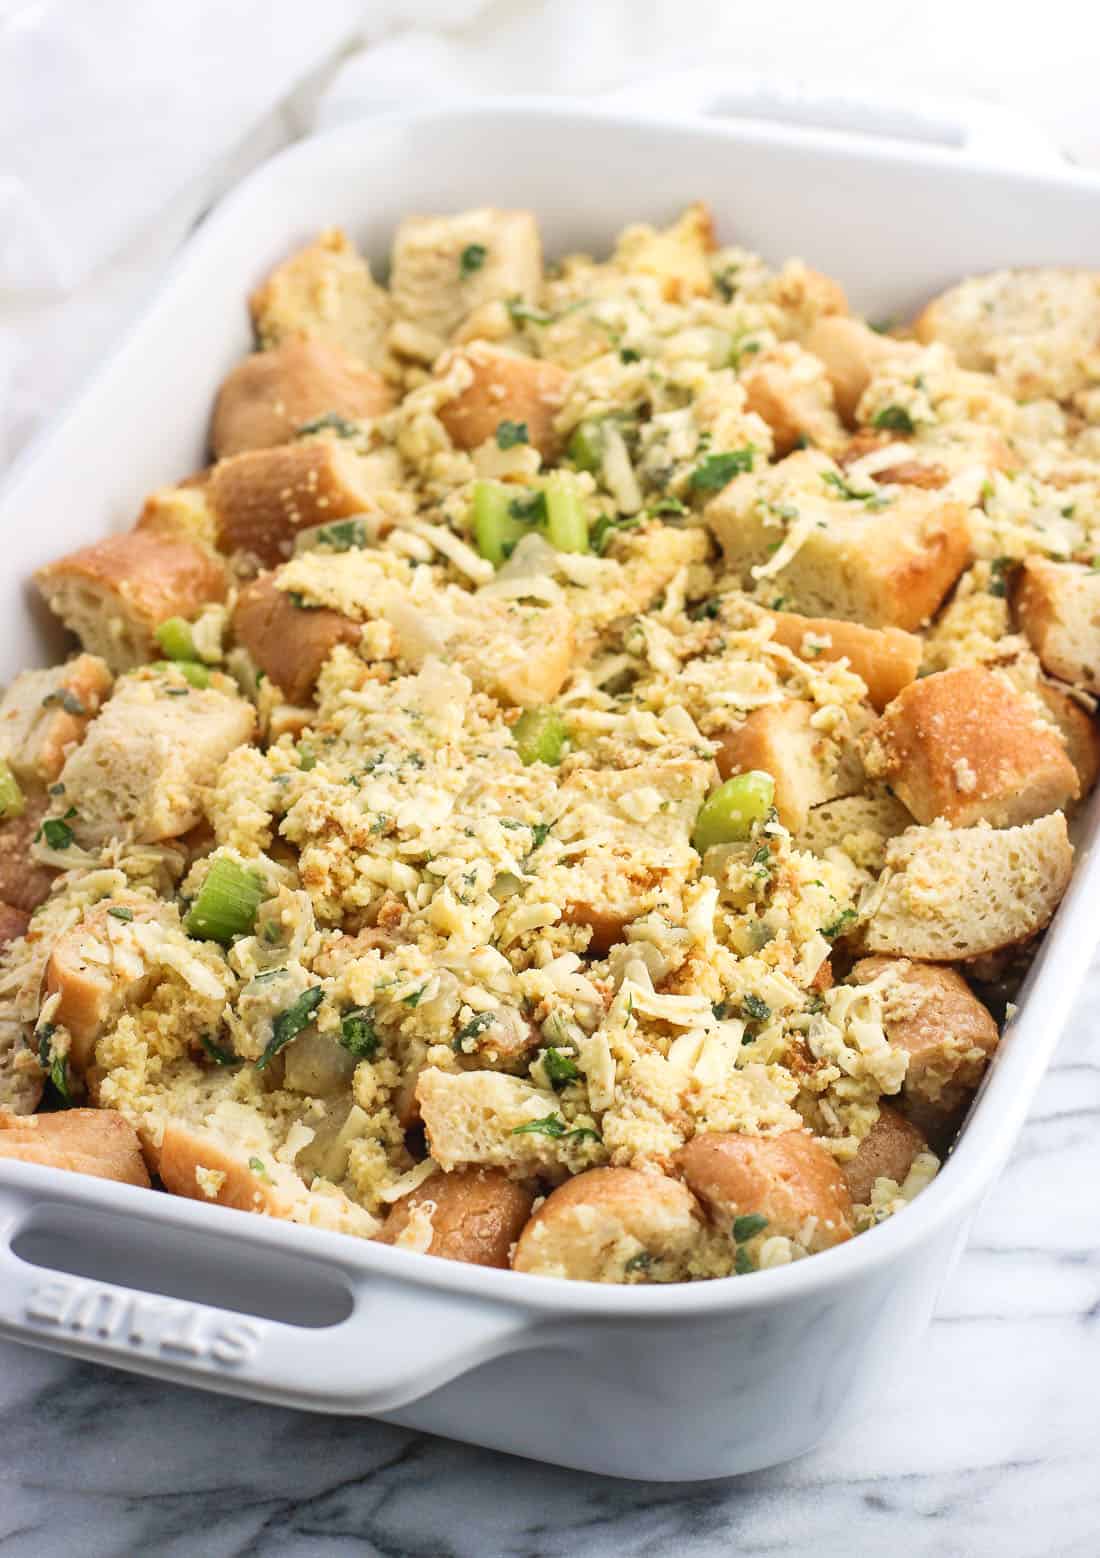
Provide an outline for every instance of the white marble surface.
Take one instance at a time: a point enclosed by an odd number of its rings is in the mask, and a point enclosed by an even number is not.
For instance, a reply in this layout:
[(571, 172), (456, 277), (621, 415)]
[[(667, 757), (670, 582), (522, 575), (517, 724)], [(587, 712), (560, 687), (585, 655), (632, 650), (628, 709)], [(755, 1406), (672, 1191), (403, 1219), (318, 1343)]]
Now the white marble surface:
[[(1100, 1045), (1094, 1036), (1100, 997), (1100, 966), (1032, 1109), (1010, 1165), (986, 1203), (926, 1336), (900, 1339), (896, 1380), (867, 1419), (797, 1463), (728, 1482), (678, 1486), (621, 1484), (527, 1463), (369, 1422), (325, 1418), (225, 1400), (0, 1344), (0, 1558), (98, 1558), (380, 1554), (411, 1558), (596, 1558), (689, 1553), (692, 1558), (731, 1553), (900, 1554), (907, 1558), (1095, 1558), (1100, 1548)], [(80, 290), (80, 330), (73, 331), (73, 303), (21, 302), (21, 350), (9, 366), (5, 453), (14, 453), (59, 396), (69, 392), (152, 285), (176, 242), (227, 170), (213, 184), (186, 192), (161, 222)], [(292, 108), (257, 128), (229, 175), (292, 136), (302, 125)]]

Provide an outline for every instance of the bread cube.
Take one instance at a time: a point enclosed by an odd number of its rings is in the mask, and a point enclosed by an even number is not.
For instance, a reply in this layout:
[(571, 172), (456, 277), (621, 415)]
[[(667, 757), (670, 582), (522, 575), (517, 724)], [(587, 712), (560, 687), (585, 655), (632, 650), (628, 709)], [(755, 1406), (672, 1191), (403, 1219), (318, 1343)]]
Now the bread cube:
[(904, 1182), (917, 1156), (928, 1148), (927, 1138), (920, 1129), (896, 1110), (880, 1102), (878, 1119), (868, 1134), (862, 1139), (854, 1157), (840, 1167), (853, 1202), (864, 1206), (870, 1203), (876, 1180), (886, 1178), (900, 1185)]
[(902, 1091), (905, 1099), (917, 1106), (923, 1119), (947, 1121), (957, 1113), (977, 1085), (999, 1041), (999, 1031), (991, 1015), (956, 970), (923, 963), (876, 957), (859, 960), (850, 972), (849, 983), (866, 984), (887, 974), (882, 986), (884, 1026), (889, 1043), (909, 1055)]
[(241, 589), (232, 617), (232, 629), (237, 643), (247, 650), (254, 664), (278, 686), (292, 704), (307, 703), (322, 667), (338, 643), (356, 644), (360, 638), (361, 625), (339, 612), (323, 608), (299, 607), (291, 593), (277, 588), (276, 573), (265, 573)]
[(428, 1066), (419, 1074), (416, 1095), (432, 1156), (445, 1171), (469, 1164), (510, 1168), (526, 1175), (540, 1174), (553, 1179), (564, 1179), (569, 1156), (577, 1150), (569, 1139), (520, 1128), (559, 1113), (560, 1105), (556, 1093), (534, 1087), (530, 1082), (496, 1071), (472, 1071), (456, 1074)]
[(876, 629), (834, 618), (807, 617), (785, 612), (768, 612), (773, 627), (773, 639), (808, 661), (832, 661), (847, 659), (850, 669), (866, 683), (870, 704), (880, 711), (906, 686), (917, 677), (923, 650), (922, 641), (916, 635), (894, 628)]
[(776, 457), (781, 457), (806, 442), (830, 450), (838, 449), (844, 441), (844, 433), (834, 408), (832, 387), (819, 361), (793, 342), (784, 342), (751, 359), (751, 366), (741, 372), (740, 381), (745, 389), (747, 410), (760, 416), (771, 427)]
[(766, 1218), (765, 1234), (782, 1236), (795, 1241), (812, 1253), (846, 1241), (852, 1236), (850, 1193), (832, 1155), (806, 1131), (796, 1130), (773, 1136), (750, 1136), (738, 1133), (708, 1133), (696, 1136), (677, 1155), (676, 1163), (690, 1190), (700, 1199), (714, 1222), (725, 1232), (738, 1217), (757, 1215)]
[(255, 722), (254, 707), (241, 698), (215, 688), (193, 689), (176, 672), (150, 670), (121, 678), (115, 692), (89, 730), (83, 743), (68, 757), (59, 780), (65, 787), (62, 809), (76, 808), (70, 825), (79, 844), (97, 848), (115, 837), (149, 844), (184, 834), (201, 819), (203, 788), (212, 784), (222, 760), (236, 747), (251, 740)]
[(227, 588), (224, 566), (204, 548), (181, 537), (144, 528), (96, 542), (38, 570), (34, 579), (52, 611), (79, 637), (85, 649), (103, 659), (114, 672), (125, 671), (150, 659), (156, 652), (154, 629), (170, 616), (193, 617), (209, 602), (223, 600)]
[(27, 795), (25, 809), (21, 816), (0, 823), (0, 901), (30, 915), (46, 898), (59, 871), (32, 858), (30, 850), (43, 819), (49, 809), (49, 799), (42, 791)]
[(147, 1188), (150, 1182), (136, 1133), (127, 1120), (116, 1111), (78, 1108), (50, 1114), (28, 1116), (0, 1113), (0, 1157), (35, 1163)]
[(6, 903), (0, 902), (0, 953), (4, 950), (9, 944), (23, 936), (29, 923), (29, 913)]
[(292, 337), (268, 350), (250, 355), (232, 369), (220, 388), (214, 408), (211, 441), (216, 459), (251, 449), (264, 448), (290, 442), (301, 429), (325, 417), (355, 422), (380, 416), (393, 406), (394, 393), (381, 375), (346, 354), (339, 346), (322, 340)]
[(212, 1135), (183, 1121), (169, 1120), (164, 1125), (159, 1144), (152, 1149), (156, 1171), (165, 1189), (171, 1194), (280, 1218), (290, 1218), (293, 1202), (281, 1186), (275, 1184), (265, 1170), (256, 1170), (257, 1159), (243, 1149), (234, 1150)]
[(1049, 923), (1070, 881), (1073, 857), (1063, 813), (1054, 812), (1026, 825), (1000, 830), (982, 826), (953, 830), (945, 826), (915, 827), (889, 843), (878, 893), (862, 931), (865, 950), (932, 962), (952, 962), (973, 958), (1026, 941)]
[(722, 779), (753, 769), (769, 772), (775, 783), (775, 807), (784, 826), (796, 833), (804, 828), (811, 808), (862, 788), (862, 769), (850, 746), (814, 726), (815, 705), (804, 700), (793, 699), (755, 709), (740, 727), (720, 737), (716, 760)]
[(613, 263), (624, 271), (649, 275), (659, 280), (663, 297), (670, 302), (686, 302), (691, 296), (708, 296), (715, 290), (708, 257), (717, 248), (711, 212), (703, 202), (695, 202), (668, 228), (657, 230), (643, 223), (630, 226), (620, 234), (613, 256)]
[[(96, 1043), (128, 1002), (141, 1001), (154, 979), (132, 937), (132, 924), (155, 918), (158, 905), (134, 894), (125, 894), (92, 907), (77, 924), (62, 932), (54, 944), (45, 971), (43, 987), (44, 998), (58, 998), (50, 1020), (68, 1031), (72, 1042), (67, 1060), (78, 1075), (93, 1062)], [(110, 913), (112, 908), (127, 912), (130, 919), (121, 919)]]
[(820, 360), (834, 392), (836, 410), (849, 427), (856, 423), (856, 409), (875, 372), (889, 359), (911, 355), (917, 350), (911, 343), (901, 342), (873, 330), (859, 320), (835, 314), (817, 319), (805, 339), (805, 349)]
[(399, 1245), (415, 1214), (423, 1209), (430, 1220), (431, 1239), (424, 1253), (471, 1264), (507, 1269), (512, 1247), (529, 1219), (534, 1198), (533, 1191), (509, 1178), (501, 1169), (483, 1168), (434, 1173), (416, 1189), (393, 1204), (377, 1242)]
[(877, 874), (884, 866), (888, 842), (914, 823), (912, 817), (896, 798), (884, 789), (877, 792), (849, 796), (827, 802), (812, 809), (796, 840), (798, 847), (823, 856), (829, 848), (839, 848), (859, 867)]
[(103, 659), (83, 653), (59, 666), (19, 674), (9, 685), (0, 704), (0, 760), (5, 761), (21, 784), (48, 784), (56, 780), (69, 750), (79, 743), (114, 681)]
[(252, 317), (261, 346), (268, 347), (301, 337), (334, 346), (370, 369), (384, 370), (386, 363), (385, 339), (392, 313), (389, 294), (372, 280), (369, 266), (340, 229), (330, 229), (275, 268), (250, 299)]
[(246, 451), (217, 462), (210, 474), (207, 494), (216, 516), (218, 544), (224, 551), (245, 553), (269, 568), (290, 555), (297, 532), (360, 513), (372, 508), (372, 489), (363, 459), (347, 445), (332, 439), (315, 439), (287, 445)]
[(210, 551), (215, 551), (217, 543), (217, 529), (215, 517), (206, 495), (207, 473), (174, 486), (157, 490), (146, 499), (135, 527), (138, 531), (153, 531), (193, 542)]
[(531, 211), (481, 208), (447, 216), (409, 216), (398, 225), (393, 247), (389, 290), (397, 323), (390, 342), (400, 352), (431, 362), (470, 312), (490, 302), (517, 300), (531, 305), (537, 301), (543, 274), (542, 247), (536, 219)]
[(909, 684), (888, 707), (868, 739), (866, 757), (868, 773), (891, 787), (919, 823), (929, 823), (940, 816), (958, 828), (984, 821), (995, 827), (1013, 827), (1065, 807), (1079, 794), (1079, 779), (1062, 741), (1042, 720), (1031, 703), (994, 671), (975, 665), (938, 672)]
[(1061, 735), (1066, 752), (1078, 775), (1079, 799), (1084, 799), (1092, 790), (1100, 776), (1100, 733), (1095, 720), (1077, 700), (1059, 688), (1040, 682), (1034, 689), (1045, 704), (1048, 716)]
[(557, 364), (475, 343), (441, 360), (438, 371), (445, 373), (452, 367), (456, 356), (468, 368), (473, 378), (468, 387), (439, 407), (438, 415), (455, 447), (470, 450), (495, 437), (500, 424), (506, 420), (526, 428), (526, 441), (547, 460), (552, 459), (559, 447), (553, 423), (564, 402), (569, 375)]
[(684, 1280), (690, 1259), (702, 1239), (703, 1223), (697, 1202), (682, 1183), (663, 1174), (619, 1167), (599, 1167), (574, 1176), (553, 1191), (521, 1233), (513, 1259), (513, 1269), (538, 1275), (589, 1281), (621, 1282), (642, 1264), (647, 1282)]
[(720, 543), (730, 568), (757, 580), (764, 579), (797, 613), (862, 622), (865, 626), (917, 629), (934, 613), (970, 558), (970, 539), (965, 507), (911, 487), (878, 494), (868, 489), (871, 501), (844, 496), (842, 476), (834, 465), (815, 452), (802, 451), (763, 472), (738, 475), (706, 508), (705, 519)]
[(1081, 564), (1053, 562), (1032, 556), (1025, 561), (1015, 583), (1013, 602), (1018, 621), (1045, 670), (1053, 676), (1093, 693), (1100, 693), (1100, 573)]

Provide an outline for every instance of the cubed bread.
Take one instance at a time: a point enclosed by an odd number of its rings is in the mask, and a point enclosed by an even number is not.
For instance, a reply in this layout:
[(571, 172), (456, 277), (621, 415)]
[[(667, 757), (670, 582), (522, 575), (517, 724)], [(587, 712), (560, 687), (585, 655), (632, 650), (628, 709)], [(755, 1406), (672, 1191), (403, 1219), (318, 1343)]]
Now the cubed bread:
[(225, 598), (226, 580), (223, 564), (202, 547), (182, 537), (147, 528), (109, 537), (72, 553), (36, 571), (36, 582), (51, 609), (80, 639), (87, 652), (101, 657), (114, 672), (125, 671), (151, 658), (157, 650), (153, 635), (157, 626), (170, 616), (193, 617), (207, 604)]
[(361, 513), (373, 507), (373, 492), (363, 458), (343, 442), (326, 438), (248, 451), (220, 460), (210, 473), (207, 495), (216, 515), (218, 543), (223, 551), (244, 553), (270, 568), (290, 555), (297, 532)]
[(1094, 718), (1075, 698), (1059, 688), (1041, 681), (1034, 689), (1045, 704), (1048, 716), (1061, 735), (1066, 752), (1078, 775), (1079, 799), (1084, 799), (1092, 790), (1100, 776), (1100, 731)]
[(292, 594), (277, 587), (275, 573), (265, 573), (241, 589), (233, 612), (232, 627), (236, 642), (248, 651), (254, 664), (278, 686), (292, 704), (307, 703), (322, 667), (338, 643), (356, 644), (360, 636), (360, 625), (337, 611), (299, 606)]
[(1000, 271), (964, 280), (932, 300), (914, 321), (913, 330), (919, 342), (939, 341), (951, 348), (963, 368), (993, 373), (1015, 399), (1026, 400), (1047, 396), (1064, 401), (1096, 381), (1096, 356), (1100, 345), (1100, 271), (1051, 267)]
[(798, 613), (860, 622), (867, 626), (916, 630), (933, 615), (970, 558), (970, 534), (964, 505), (911, 487), (871, 495), (873, 502), (845, 497), (837, 470), (813, 451), (795, 453), (768, 471), (738, 475), (706, 508), (705, 519), (721, 545), (729, 568), (751, 579), (768, 578), (770, 588)]
[(923, 1118), (929, 1119), (929, 1110), (945, 1121), (953, 1117), (975, 1088), (1000, 1040), (995, 1020), (956, 970), (924, 963), (873, 957), (855, 963), (848, 980), (859, 985), (880, 979), (885, 1031), (889, 1044), (906, 1052), (908, 1064), (902, 1090), (904, 1098), (920, 1108)]
[(255, 709), (240, 697), (214, 687), (195, 689), (173, 670), (148, 671), (121, 678), (111, 699), (90, 727), (83, 743), (67, 759), (59, 780), (65, 787), (59, 810), (75, 809), (70, 824), (77, 841), (95, 848), (114, 838), (149, 843), (180, 836), (200, 821), (204, 787), (212, 784), (220, 764), (235, 747), (250, 740), (255, 726)]
[(855, 1156), (840, 1167), (854, 1204), (866, 1205), (870, 1203), (876, 1181), (880, 1178), (888, 1179), (900, 1186), (906, 1178), (917, 1156), (927, 1150), (928, 1144), (923, 1132), (896, 1110), (880, 1101), (877, 1121), (860, 1143)]
[(9, 944), (23, 936), (26, 930), (30, 917), (28, 912), (17, 908), (7, 903), (0, 902), (0, 953), (4, 950)]
[(889, 358), (914, 352), (914, 347), (872, 330), (859, 320), (837, 314), (820, 317), (810, 329), (804, 344), (807, 351), (819, 359), (832, 386), (837, 413), (850, 426), (855, 424), (857, 406), (875, 371)]
[(279, 1218), (290, 1218), (292, 1210), (291, 1198), (273, 1181), (260, 1160), (242, 1151), (235, 1151), (213, 1135), (182, 1121), (170, 1120), (164, 1125), (159, 1144), (153, 1150), (156, 1172), (166, 1191), (179, 1196)]
[(0, 1113), (0, 1157), (44, 1165), (147, 1188), (151, 1185), (136, 1133), (122, 1115), (112, 1110), (77, 1108), (50, 1114), (27, 1116)]
[(670, 227), (658, 229), (642, 224), (630, 226), (620, 234), (613, 256), (613, 263), (627, 272), (653, 276), (660, 282), (662, 297), (671, 302), (685, 302), (693, 296), (708, 296), (715, 290), (709, 259), (717, 245), (711, 211), (704, 202), (694, 202)]
[(1056, 811), (1024, 826), (1000, 830), (983, 826), (954, 830), (945, 826), (915, 827), (890, 842), (878, 892), (862, 933), (866, 951), (937, 962), (953, 962), (983, 955), (1026, 940), (1048, 925), (1070, 881), (1073, 857), (1064, 815)]
[(1013, 601), (1019, 624), (1049, 675), (1094, 693), (1100, 693), (1100, 572), (1080, 564), (1054, 562), (1034, 556), (1025, 560), (1016, 580)]
[(883, 868), (888, 842), (914, 823), (912, 816), (900, 802), (884, 788), (827, 802), (812, 809), (797, 836), (798, 847), (823, 856), (830, 848), (839, 848), (860, 867), (877, 874)]
[(923, 648), (920, 637), (896, 628), (876, 629), (834, 618), (808, 617), (779, 611), (767, 613), (773, 625), (773, 639), (807, 660), (835, 661), (846, 658), (850, 667), (867, 685), (869, 702), (880, 711), (906, 686), (915, 680), (920, 667)]
[(383, 370), (386, 364), (385, 338), (392, 317), (389, 294), (373, 281), (368, 264), (340, 229), (330, 229), (276, 267), (250, 298), (251, 313), (259, 342), (264, 348), (303, 337), (337, 347), (369, 368)]
[(78, 744), (111, 688), (113, 679), (105, 662), (96, 656), (81, 654), (59, 666), (21, 673), (10, 683), (0, 704), (0, 759), (6, 762), (21, 784), (40, 785), (56, 781), (69, 750)]
[(597, 1282), (621, 1282), (636, 1271), (647, 1282), (677, 1281), (686, 1277), (691, 1256), (701, 1241), (703, 1223), (697, 1202), (682, 1183), (663, 1174), (616, 1167), (601, 1167), (579, 1174), (553, 1190), (520, 1235), (513, 1259), (513, 1269), (531, 1274)]
[(324, 418), (357, 422), (380, 416), (393, 406), (394, 393), (383, 377), (337, 346), (323, 340), (292, 337), (266, 351), (251, 354), (231, 370), (218, 392), (213, 415), (211, 438), (214, 455), (218, 459), (252, 449), (264, 448), (289, 442), (304, 428)]
[(518, 301), (531, 305), (537, 301), (543, 275), (542, 246), (536, 219), (531, 211), (480, 208), (446, 216), (413, 216), (405, 218), (397, 228), (392, 251), (390, 294), (397, 323), (390, 342), (397, 351), (431, 362), (471, 311), (493, 301)]
[(216, 520), (206, 494), (207, 472), (200, 476), (170, 487), (160, 489), (149, 495), (142, 508), (135, 529), (141, 531), (152, 531), (194, 542), (210, 552), (216, 550), (217, 540)]
[(439, 407), (438, 415), (455, 447), (468, 450), (496, 437), (502, 422), (516, 424), (512, 435), (536, 448), (546, 461), (556, 454), (558, 443), (553, 423), (564, 402), (569, 375), (556, 364), (476, 342), (440, 360), (439, 371), (446, 373), (458, 359), (472, 376), (469, 386)]
[(152, 983), (152, 976), (133, 937), (132, 925), (155, 918), (157, 907), (151, 900), (126, 893), (94, 906), (74, 925), (63, 931), (55, 942), (46, 965), (43, 986), (44, 998), (57, 997), (50, 1019), (55, 1026), (65, 1028), (72, 1040), (68, 1061), (78, 1075), (83, 1073), (93, 1060), (96, 1043), (128, 1001), (139, 1001)]
[(434, 1173), (419, 1187), (393, 1204), (377, 1242), (400, 1245), (411, 1224), (415, 1229), (418, 1212), (430, 1228), (430, 1240), (425, 1253), (460, 1262), (504, 1269), (508, 1267), (511, 1250), (530, 1216), (534, 1195), (530, 1188), (509, 1178), (501, 1169), (483, 1168)]
[(722, 779), (750, 770), (764, 770), (775, 782), (775, 807), (784, 826), (796, 833), (804, 828), (811, 808), (842, 795), (854, 793), (861, 787), (862, 770), (851, 744), (838, 739), (813, 724), (817, 706), (805, 700), (793, 699), (755, 709), (740, 727), (720, 736), (716, 760)]
[(57, 869), (35, 860), (30, 851), (43, 819), (49, 810), (49, 799), (42, 791), (27, 795), (25, 809), (21, 815), (0, 824), (0, 900), (30, 915), (45, 900), (58, 873)]
[(832, 387), (819, 361), (793, 342), (784, 342), (750, 359), (750, 366), (742, 371), (740, 378), (746, 395), (746, 409), (760, 416), (772, 430), (775, 454), (780, 458), (802, 444), (809, 443), (828, 450), (838, 449), (844, 441), (844, 434), (834, 408)]
[(472, 1071), (456, 1074), (428, 1066), (418, 1075), (416, 1098), (432, 1156), (446, 1172), (466, 1164), (504, 1167), (525, 1175), (541, 1174), (553, 1178), (565, 1178), (563, 1155), (573, 1145), (566, 1137), (528, 1129), (535, 1122), (560, 1115), (557, 1094), (497, 1071)]
[(708, 1133), (696, 1136), (677, 1155), (676, 1164), (687, 1185), (722, 1231), (728, 1231), (736, 1218), (755, 1216), (767, 1219), (762, 1232), (767, 1236), (779, 1235), (796, 1242), (812, 1254), (851, 1238), (851, 1196), (832, 1155), (805, 1130), (796, 1130), (773, 1136), (750, 1136), (737, 1133)]
[(1067, 806), (1079, 793), (1079, 780), (1061, 739), (1004, 677), (984, 667), (972, 666), (937, 672), (912, 683), (891, 703), (869, 737), (865, 756), (869, 774), (891, 787), (918, 822), (929, 823), (940, 816), (956, 827), (968, 827), (981, 820), (999, 828), (1013, 827)]

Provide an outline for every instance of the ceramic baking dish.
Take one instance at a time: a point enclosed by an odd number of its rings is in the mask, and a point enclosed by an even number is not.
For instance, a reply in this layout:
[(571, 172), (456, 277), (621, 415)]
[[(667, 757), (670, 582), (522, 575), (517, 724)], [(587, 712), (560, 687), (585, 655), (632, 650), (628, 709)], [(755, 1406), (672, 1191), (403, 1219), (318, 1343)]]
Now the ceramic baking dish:
[[(1084, 821), (1077, 873), (957, 1148), (939, 1178), (901, 1216), (844, 1246), (793, 1266), (737, 1279), (655, 1289), (602, 1287), (473, 1268), (49, 1169), (0, 1163), (0, 1334), (133, 1371), (254, 1398), (332, 1412), (370, 1415), (571, 1466), (646, 1479), (700, 1478), (754, 1469), (802, 1453), (881, 1388), (885, 1366), (918, 1339), (978, 1205), (1006, 1158), (1092, 956), (1100, 881), (1095, 803)], [(833, 128), (783, 125), (754, 97), (729, 103), (725, 85), (704, 79), (657, 96), (676, 111), (658, 124), (629, 103), (608, 109), (513, 100), (365, 121), (298, 145), (258, 171), (198, 232), (150, 312), (55, 432), (18, 465), (0, 501), (8, 561), (0, 581), (1, 675), (48, 658), (49, 629), (25, 582), (35, 566), (103, 532), (130, 525), (147, 491), (200, 465), (213, 389), (250, 343), (243, 298), (271, 264), (327, 223), (343, 223), (380, 264), (402, 214), (491, 203), (535, 208), (550, 252), (603, 246), (630, 219), (665, 220), (691, 198), (711, 202), (721, 234), (777, 260), (796, 253), (845, 282), (857, 309), (902, 315), (959, 274), (1015, 263), (1097, 264), (1100, 180), (1063, 167), (1015, 173), (995, 164), (990, 128), (888, 111), (867, 136), (850, 101), (818, 114)], [(748, 109), (756, 119), (732, 120), (683, 111), (692, 93), (695, 109)]]

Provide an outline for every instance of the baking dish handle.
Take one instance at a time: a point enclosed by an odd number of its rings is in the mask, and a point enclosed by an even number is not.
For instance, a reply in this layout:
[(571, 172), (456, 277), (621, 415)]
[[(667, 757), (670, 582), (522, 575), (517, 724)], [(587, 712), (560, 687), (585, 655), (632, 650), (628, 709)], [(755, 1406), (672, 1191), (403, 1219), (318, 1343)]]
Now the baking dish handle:
[[(372, 1415), (403, 1407), (486, 1360), (535, 1344), (530, 1316), (509, 1305), (424, 1284), (422, 1271), (401, 1276), (402, 1252), (387, 1251), (397, 1275), (364, 1268), (355, 1258), (338, 1259), (346, 1240), (310, 1230), (309, 1241), (324, 1251), (323, 1257), (288, 1257), (284, 1226), (248, 1216), (247, 1236), (236, 1239), (194, 1224), (194, 1214), (207, 1209), (179, 1202), (152, 1221), (143, 1203), (149, 1193), (67, 1174), (76, 1183), (61, 1202), (12, 1198), (0, 1198), (0, 1336), (171, 1381), (298, 1407)], [(180, 1249), (176, 1270), (189, 1259), (225, 1262), (236, 1248), (242, 1261), (265, 1261), (276, 1286), (287, 1264), (309, 1274), (315, 1294), (326, 1296), (327, 1313), (299, 1323), (173, 1295), (171, 1282), (127, 1285), (127, 1250), (118, 1248), (118, 1282), (78, 1274), (81, 1259), (48, 1253), (99, 1237), (102, 1225), (109, 1258), (120, 1228), (131, 1247), (167, 1234)], [(48, 1175), (58, 1172), (5, 1163), (3, 1173)], [(125, 1200), (134, 1211), (120, 1213)]]
[(891, 92), (888, 97), (865, 92), (862, 88), (825, 90), (795, 81), (778, 81), (770, 76), (703, 68), (678, 71), (645, 78), (603, 95), (600, 101), (609, 108), (628, 108), (663, 117), (691, 114), (763, 121), (793, 129), (905, 142), (957, 152), (979, 161), (1017, 168), (1051, 169), (1065, 162), (1052, 138), (1026, 116), (999, 105), (967, 99), (924, 98)]

